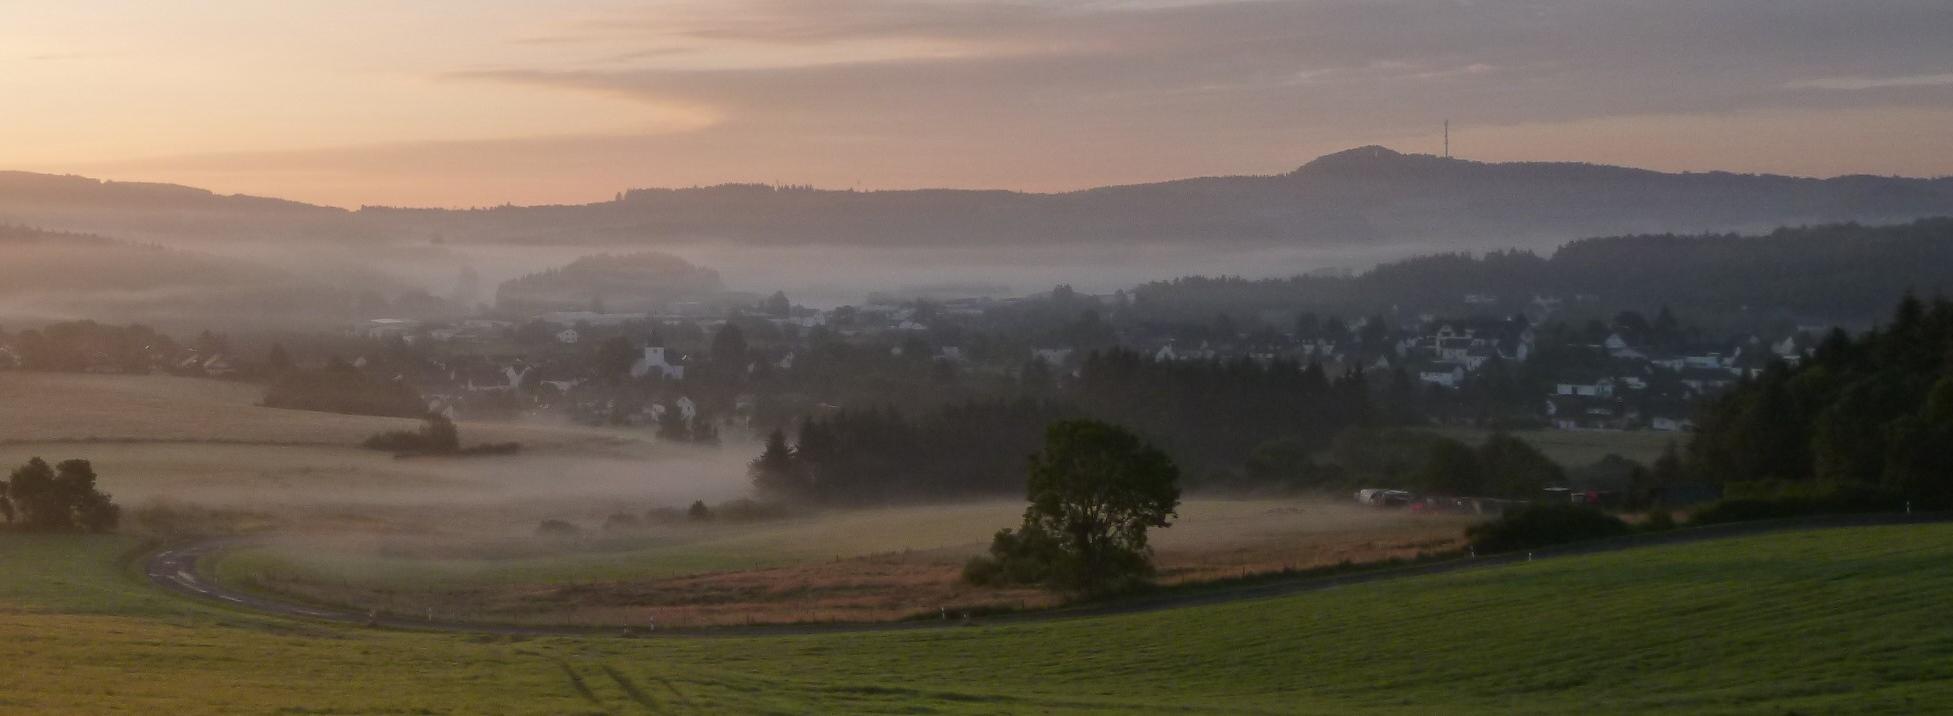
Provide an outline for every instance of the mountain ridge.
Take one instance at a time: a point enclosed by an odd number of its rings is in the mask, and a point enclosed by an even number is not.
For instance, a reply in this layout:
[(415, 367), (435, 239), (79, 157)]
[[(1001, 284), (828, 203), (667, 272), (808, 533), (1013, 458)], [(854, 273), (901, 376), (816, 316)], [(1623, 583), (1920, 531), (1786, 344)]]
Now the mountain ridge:
[(73, 176), (0, 171), (0, 221), (142, 239), (264, 239), (360, 241), (443, 241), (641, 246), (700, 241), (771, 245), (957, 246), (1068, 243), (1121, 243), (1259, 246), (1429, 243), (1459, 249), (1548, 243), (1581, 237), (1634, 233), (1739, 231), (1786, 225), (1847, 222), (1888, 223), (1953, 213), (1953, 179), (1850, 175), (1828, 178), (1722, 172), (1671, 172), (1579, 162), (1491, 162), (1404, 153), (1373, 145), (1323, 155), (1282, 174), (1201, 177), (1043, 193), (1004, 190), (927, 188), (871, 191), (749, 184), (629, 189), (613, 200), (587, 203), (459, 209), (364, 206), (354, 211), (241, 194), (224, 195), (175, 184), (102, 181)]

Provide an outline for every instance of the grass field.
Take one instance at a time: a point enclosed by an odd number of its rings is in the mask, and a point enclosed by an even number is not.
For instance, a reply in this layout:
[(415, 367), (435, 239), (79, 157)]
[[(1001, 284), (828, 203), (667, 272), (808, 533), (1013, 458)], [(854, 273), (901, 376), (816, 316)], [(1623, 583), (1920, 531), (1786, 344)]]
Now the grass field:
[(0, 664), (0, 711), (113, 713), (797, 713), (1040, 712), (1593, 713), (1921, 713), (1953, 704), (1953, 631), (1946, 628), (1944, 596), (1953, 585), (1953, 524), (1783, 534), (1563, 559), (1220, 606), (1029, 624), (902, 632), (759, 638), (650, 639), (554, 638), (529, 640), (397, 633), (273, 621), (174, 600), (141, 586), (116, 559), (132, 546), (122, 538), (0, 538)]
[[(1688, 434), (1650, 431), (1598, 431), (1524, 430), (1511, 433), (1538, 448), (1550, 458), (1566, 467), (1583, 467), (1598, 461), (1609, 454), (1616, 454), (1646, 464), (1658, 458), (1669, 443), (1673, 442), (1680, 446), (1686, 443)], [(1491, 432), (1479, 428), (1431, 428), (1430, 431), (1475, 446), (1482, 443)]]

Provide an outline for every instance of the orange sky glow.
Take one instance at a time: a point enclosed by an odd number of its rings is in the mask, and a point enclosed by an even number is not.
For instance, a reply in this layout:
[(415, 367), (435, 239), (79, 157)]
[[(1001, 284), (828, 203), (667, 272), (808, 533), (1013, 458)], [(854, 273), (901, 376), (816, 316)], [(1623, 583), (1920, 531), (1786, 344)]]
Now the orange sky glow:
[(1823, 176), (1851, 173), (1953, 175), (1953, 48), (1932, 29), (1953, 26), (1947, 3), (1785, 4), (1753, 0), (1685, 4), (1194, 0), (882, 0), (442, 1), (410, 4), (375, 0), (167, 3), (126, 0), (21, 0), (0, 5), (0, 168), (184, 184), (335, 205), (471, 206), (602, 201), (627, 188), (746, 181), (878, 189), (945, 186), (1053, 190), (1204, 175), (1284, 172), (1317, 155), (1374, 142), (1412, 153), (1441, 151), (1440, 124), (1451, 119), (1453, 153), (1470, 159), (1595, 161), (1670, 170), (1725, 170)]

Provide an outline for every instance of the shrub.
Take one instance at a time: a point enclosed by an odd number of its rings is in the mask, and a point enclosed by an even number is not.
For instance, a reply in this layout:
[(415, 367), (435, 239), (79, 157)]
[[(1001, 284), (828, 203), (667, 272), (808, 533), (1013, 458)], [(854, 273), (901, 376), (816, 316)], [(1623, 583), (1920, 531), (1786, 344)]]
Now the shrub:
[(1820, 481), (1789, 482), (1775, 481), (1732, 483), (1727, 486), (1728, 497), (1692, 514), (1689, 523), (1699, 525), (1823, 515), (1874, 512), (1902, 509), (1904, 497), (1883, 489), (1866, 485)]
[(488, 443), (462, 448), (457, 427), (449, 418), (437, 413), (428, 413), (423, 418), (423, 425), (416, 431), (390, 431), (373, 435), (363, 442), (362, 446), (369, 449), (392, 452), (402, 455), (438, 455), (483, 456), (515, 454), (520, 451), (520, 444), (515, 442)]
[(1500, 519), (1467, 527), (1466, 535), (1475, 551), (1486, 554), (1547, 546), (1621, 535), (1630, 532), (1628, 525), (1614, 516), (1586, 507), (1562, 504), (1535, 504), (1505, 513)]
[(537, 535), (552, 537), (566, 537), (578, 535), (582, 531), (572, 523), (558, 519), (547, 519), (538, 524)]
[(1043, 530), (1032, 525), (1019, 530), (1004, 529), (996, 532), (988, 556), (974, 557), (966, 563), (962, 576), (967, 582), (981, 586), (1003, 586), (1015, 584), (1041, 584), (1051, 581), (1065, 559), (1065, 554), (1059, 542)]
[(1664, 531), (1674, 529), (1678, 524), (1671, 513), (1665, 510), (1655, 510), (1648, 514), (1646, 520), (1642, 523), (1641, 528), (1646, 531)]

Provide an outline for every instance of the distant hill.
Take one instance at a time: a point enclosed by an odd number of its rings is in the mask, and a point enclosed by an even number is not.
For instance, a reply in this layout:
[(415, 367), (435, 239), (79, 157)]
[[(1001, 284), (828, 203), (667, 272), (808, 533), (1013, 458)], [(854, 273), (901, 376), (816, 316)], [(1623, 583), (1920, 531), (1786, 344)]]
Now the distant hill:
[(776, 245), (952, 246), (1072, 243), (1190, 243), (1237, 246), (1433, 243), (1460, 248), (1543, 246), (1580, 236), (1639, 233), (1753, 231), (1784, 225), (1848, 222), (1887, 223), (1953, 213), (1953, 180), (1858, 176), (1818, 179), (1724, 173), (1672, 173), (1577, 163), (1491, 163), (1399, 153), (1382, 147), (1363, 147), (1321, 157), (1285, 175), (1202, 178), (1054, 193), (935, 189), (867, 192), (739, 184), (685, 189), (640, 189), (623, 193), (614, 201), (589, 204), (457, 210), (368, 207), (355, 212), (163, 185), (131, 184), (14, 173), (0, 176), (0, 220), (134, 237), (174, 234), (190, 238), (264, 238), (632, 245), (697, 240)]
[(1193, 277), (1141, 285), (1133, 291), (1139, 312), (1155, 320), (1205, 321), (1220, 313), (1248, 318), (1302, 310), (1349, 317), (1395, 313), (1511, 315), (1536, 307), (1535, 297), (1557, 297), (1572, 314), (1604, 318), (1623, 308), (1651, 313), (1665, 305), (1687, 313), (1696, 321), (1738, 317), (1747, 325), (1772, 320), (1865, 326), (1884, 318), (1907, 289), (1927, 296), (1953, 293), (1953, 219), (1940, 218), (1886, 226), (1845, 224), (1784, 228), (1761, 234), (1632, 235), (1575, 240), (1546, 256), (1527, 251), (1429, 255), (1380, 265), (1363, 273), (1252, 280), (1228, 277)]
[(398, 286), (385, 295), (322, 272), (299, 274), (247, 259), (182, 248), (124, 241), (99, 235), (57, 231), (0, 223), (0, 327), (59, 320), (88, 319), (143, 323), (176, 329), (325, 326), (381, 315), (409, 318), (434, 318), (452, 315), (456, 308), (425, 293)]
[(599, 310), (645, 312), (663, 309), (675, 303), (709, 301), (722, 297), (727, 291), (718, 273), (711, 269), (697, 266), (670, 254), (647, 252), (619, 256), (601, 255), (580, 258), (562, 268), (527, 275), (502, 283), (496, 294), (497, 306), (503, 310), (527, 313), (556, 311)]
[(145, 240), (352, 239), (362, 235), (350, 211), (277, 199), (239, 195), (220, 195), (205, 190), (172, 184), (104, 181), (79, 176), (0, 171), (0, 223), (22, 224), (58, 230), (103, 234), (126, 239)]

